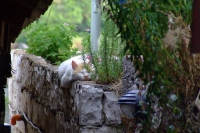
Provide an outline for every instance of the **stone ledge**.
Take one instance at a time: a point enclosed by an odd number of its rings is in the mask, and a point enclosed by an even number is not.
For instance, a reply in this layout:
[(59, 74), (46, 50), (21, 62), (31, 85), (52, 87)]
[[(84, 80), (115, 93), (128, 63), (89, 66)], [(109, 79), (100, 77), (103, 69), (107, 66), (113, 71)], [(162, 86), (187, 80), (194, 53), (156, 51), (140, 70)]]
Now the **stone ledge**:
[[(21, 111), (26, 113), (29, 119), (36, 125), (42, 129), (46, 132), (50, 133), (54, 133), (59, 131), (59, 133), (80, 133), (93, 132), (91, 133), (111, 132), (113, 133), (118, 132), (116, 127), (120, 125), (121, 121), (120, 116), (119, 106), (117, 103), (117, 97), (114, 91), (108, 89), (108, 86), (96, 84), (91, 81), (86, 81), (82, 82), (78, 81), (74, 82), (71, 89), (65, 89), (60, 87), (60, 82), (58, 78), (57, 67), (47, 63), (45, 60), (40, 57), (33, 55), (28, 54), (21, 50), (17, 50), (12, 53), (12, 68), (18, 71), (10, 78), (8, 83), (9, 91), (10, 102), (13, 107)], [(30, 125), (26, 123), (25, 128), (26, 132), (35, 133), (35, 130), (32, 129)], [(20, 129), (20, 127), (24, 126), (19, 123), (11, 128), (15, 129)], [(11, 111), (10, 115), (12, 116), (15, 113)], [(16, 133), (14, 129), (12, 133)]]
[(121, 113), (119, 105), (117, 103), (118, 98), (117, 97), (116, 93), (113, 91), (103, 91), (103, 88), (107, 87), (106, 86), (102, 86), (95, 84), (92, 83), (94, 82), (86, 82), (89, 84), (84, 84), (84, 82), (80, 82), (78, 81), (73, 83), (73, 87), (70, 91), (71, 97), (71, 103), (73, 103), (73, 111), (78, 111), (78, 114), (76, 114), (76, 117), (79, 117), (79, 124), (83, 126), (86, 125), (96, 126), (103, 125), (108, 125), (112, 126), (121, 124)]

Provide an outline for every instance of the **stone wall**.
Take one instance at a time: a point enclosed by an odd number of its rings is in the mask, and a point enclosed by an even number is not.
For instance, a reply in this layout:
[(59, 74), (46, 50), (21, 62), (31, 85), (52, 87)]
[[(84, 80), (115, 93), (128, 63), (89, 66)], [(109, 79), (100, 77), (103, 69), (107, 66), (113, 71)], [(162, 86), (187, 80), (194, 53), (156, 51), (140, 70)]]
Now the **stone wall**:
[(60, 82), (58, 78), (57, 67), (50, 64), (46, 63), (46, 61), (40, 57), (33, 55), (28, 54), (21, 50), (12, 51), (12, 68), (17, 71), (8, 81), (10, 109), (10, 117), (17, 113), (23, 114), (27, 116), (27, 120), (21, 121), (17, 121), (16, 125), (12, 126), (12, 133), (36, 133), (40, 132), (51, 133), (120, 133), (120, 126), (121, 122), (119, 105), (117, 103), (118, 99), (114, 91), (109, 91), (107, 86), (102, 85), (98, 85), (90, 81), (80, 82), (78, 81), (73, 83), (71, 89), (65, 89), (60, 87)]

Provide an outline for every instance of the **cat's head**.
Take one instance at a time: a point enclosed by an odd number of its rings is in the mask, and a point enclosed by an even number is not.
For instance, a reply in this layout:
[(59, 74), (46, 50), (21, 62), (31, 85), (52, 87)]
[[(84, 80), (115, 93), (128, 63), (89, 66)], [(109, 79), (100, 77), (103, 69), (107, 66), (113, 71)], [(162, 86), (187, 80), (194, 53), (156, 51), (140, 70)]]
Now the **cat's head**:
[(71, 63), (73, 71), (72, 78), (74, 81), (78, 80), (87, 81), (91, 80), (91, 76), (89, 72), (84, 68), (84, 64), (82, 63), (78, 64), (74, 61), (72, 59), (72, 63)]

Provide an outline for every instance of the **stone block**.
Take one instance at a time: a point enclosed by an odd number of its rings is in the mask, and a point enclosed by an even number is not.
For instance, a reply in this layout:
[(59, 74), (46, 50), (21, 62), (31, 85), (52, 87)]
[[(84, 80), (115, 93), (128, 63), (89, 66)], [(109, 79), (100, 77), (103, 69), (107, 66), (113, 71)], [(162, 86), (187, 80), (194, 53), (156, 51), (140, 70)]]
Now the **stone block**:
[(79, 93), (80, 98), (79, 99), (79, 107), (80, 105), (79, 112), (79, 124), (82, 125), (101, 125), (103, 121), (102, 108), (102, 100), (103, 92), (102, 88), (96, 88), (95, 86), (87, 85), (82, 85), (81, 89)]
[(114, 91), (110, 92), (104, 92), (104, 97), (105, 95), (103, 103), (103, 109), (105, 116), (105, 123), (108, 125), (114, 125), (121, 124), (121, 116), (119, 104), (117, 103), (118, 99)]
[(115, 127), (103, 126), (101, 127), (85, 127), (80, 129), (80, 133), (117, 133), (117, 131)]

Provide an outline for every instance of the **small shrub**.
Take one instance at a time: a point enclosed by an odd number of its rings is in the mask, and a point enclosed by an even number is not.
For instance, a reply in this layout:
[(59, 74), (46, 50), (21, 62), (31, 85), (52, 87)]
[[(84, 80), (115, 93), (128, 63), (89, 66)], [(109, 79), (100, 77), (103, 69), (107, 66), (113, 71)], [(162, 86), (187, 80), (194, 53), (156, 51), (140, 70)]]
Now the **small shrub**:
[(117, 36), (117, 28), (115, 24), (110, 20), (106, 20), (104, 24), (104, 26), (101, 33), (100, 43), (100, 47), (99, 51), (93, 52), (91, 50), (90, 38), (90, 34), (84, 34), (83, 40), (82, 43), (84, 49), (83, 50), (84, 53), (90, 53), (91, 57), (93, 66), (94, 64), (95, 71), (92, 76), (94, 81), (95, 79), (97, 83), (105, 84), (109, 84), (118, 80), (122, 75), (122, 59), (123, 55), (122, 48), (123, 50), (121, 43), (122, 44), (120, 37)]
[(72, 38), (76, 36), (75, 27), (76, 26), (64, 24), (65, 25), (51, 25), (40, 22), (35, 22), (30, 25), (30, 26), (26, 28), (27, 34), (26, 33), (27, 42), (29, 47), (27, 50), (28, 53), (31, 53), (42, 57), (49, 61), (53, 64), (58, 64), (70, 57), (72, 55), (74, 55), (77, 50), (76, 48), (72, 48)]

